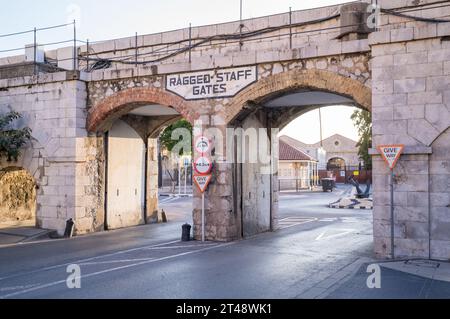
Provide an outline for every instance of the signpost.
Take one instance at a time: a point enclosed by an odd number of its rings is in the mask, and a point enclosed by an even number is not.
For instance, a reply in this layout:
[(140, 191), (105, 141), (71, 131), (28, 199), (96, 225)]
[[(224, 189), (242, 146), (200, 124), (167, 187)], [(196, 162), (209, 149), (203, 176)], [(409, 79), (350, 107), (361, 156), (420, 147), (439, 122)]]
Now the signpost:
[(205, 155), (210, 151), (211, 147), (211, 143), (209, 139), (204, 136), (199, 136), (195, 141), (195, 149), (201, 156), (195, 159), (193, 163), (194, 168), (197, 174), (194, 175), (194, 182), (202, 194), (202, 241), (205, 242), (205, 192), (213, 176), (210, 173), (212, 169), (212, 162), (209, 157)]
[(394, 189), (393, 184), (394, 178), (394, 174), (393, 170), (402, 153), (404, 149), (404, 145), (398, 144), (394, 145), (382, 145), (377, 147), (382, 157), (388, 165), (390, 169), (390, 193), (391, 199), (390, 201), (391, 207), (391, 254), (393, 260), (395, 258), (394, 249)]

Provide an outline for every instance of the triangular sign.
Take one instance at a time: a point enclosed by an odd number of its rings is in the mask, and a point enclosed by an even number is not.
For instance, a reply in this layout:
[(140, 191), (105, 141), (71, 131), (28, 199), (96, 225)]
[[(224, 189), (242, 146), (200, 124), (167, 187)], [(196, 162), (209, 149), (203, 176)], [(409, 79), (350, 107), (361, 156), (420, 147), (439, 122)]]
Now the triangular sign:
[(394, 168), (404, 148), (404, 145), (400, 144), (396, 144), (398, 145), (384, 145), (378, 146), (378, 149), (381, 155), (388, 165), (390, 169)]
[(209, 174), (207, 175), (194, 175), (194, 181), (201, 193), (204, 193), (206, 190), (211, 180), (212, 176), (213, 175)]

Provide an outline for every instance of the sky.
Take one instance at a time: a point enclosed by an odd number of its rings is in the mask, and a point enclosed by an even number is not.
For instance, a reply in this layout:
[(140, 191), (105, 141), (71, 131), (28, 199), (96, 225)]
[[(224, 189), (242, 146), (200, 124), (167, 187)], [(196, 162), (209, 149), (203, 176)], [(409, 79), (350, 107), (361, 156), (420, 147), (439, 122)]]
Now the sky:
[[(194, 26), (204, 25), (239, 20), (240, 10), (240, 0), (129, 0), (125, 1), (109, 0), (42, 0), (38, 1), (26, 0), (18, 0), (10, 1), (2, 0), (0, 6), (0, 57), (23, 54), (23, 50), (2, 53), (3, 50), (22, 48), (27, 44), (33, 43), (33, 32), (12, 37), (2, 37), (1, 35), (50, 26), (63, 24), (77, 20), (77, 38), (82, 40), (97, 41), (132, 36), (136, 33), (141, 34), (148, 34), (188, 27), (190, 22)], [(326, 6), (352, 1), (336, 0), (243, 0), (243, 19), (273, 14), (288, 12), (290, 7), (295, 10)], [(324, 110), (324, 138), (337, 133), (357, 140), (357, 134), (353, 127), (349, 117), (352, 112), (349, 107), (337, 107)], [(312, 111), (285, 128), (284, 133), (307, 142), (317, 142), (319, 134), (314, 118), (318, 118), (317, 112)], [(64, 27), (59, 29), (37, 32), (37, 42), (42, 44), (73, 40), (73, 27)], [(70, 44), (46, 45), (46, 49), (71, 45)], [(302, 130), (294, 129), (301, 126)]]
[[(329, 106), (321, 109), (322, 117), (322, 124), (323, 140), (335, 134), (339, 134), (354, 140), (358, 141), (358, 133), (350, 118), (352, 114), (356, 109), (355, 107), (343, 106)], [(280, 135), (287, 135), (308, 144), (313, 144), (320, 141), (319, 109), (316, 109), (301, 116), (294, 120), (283, 129), (280, 133)]]

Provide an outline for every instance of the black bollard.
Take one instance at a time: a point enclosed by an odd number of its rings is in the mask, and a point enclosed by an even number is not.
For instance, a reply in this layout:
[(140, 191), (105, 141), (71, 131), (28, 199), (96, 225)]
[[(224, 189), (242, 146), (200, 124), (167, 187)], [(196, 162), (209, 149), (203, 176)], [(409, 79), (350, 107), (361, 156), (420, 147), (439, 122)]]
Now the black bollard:
[(191, 226), (187, 223), (182, 226), (182, 236), (181, 240), (184, 241), (190, 241), (191, 236), (190, 235), (191, 230)]
[(66, 238), (71, 238), (73, 236), (74, 224), (72, 217), (71, 219), (67, 220), (66, 222), (66, 226), (64, 236)]

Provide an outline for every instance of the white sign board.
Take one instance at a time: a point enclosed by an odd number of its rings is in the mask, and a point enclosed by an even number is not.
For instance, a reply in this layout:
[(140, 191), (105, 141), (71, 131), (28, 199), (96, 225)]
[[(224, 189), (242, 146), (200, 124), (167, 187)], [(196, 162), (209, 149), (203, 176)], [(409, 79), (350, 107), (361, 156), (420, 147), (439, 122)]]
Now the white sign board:
[(245, 67), (213, 70), (169, 75), (166, 76), (166, 90), (174, 93), (182, 97), (187, 100), (192, 100), (210, 98), (217, 98), (232, 97), (251, 84), (257, 81), (257, 66)]
[(200, 192), (204, 193), (206, 190), (211, 180), (212, 176), (211, 174), (207, 175), (194, 175), (194, 181)]
[(201, 136), (195, 140), (195, 148), (198, 153), (202, 154), (207, 153), (210, 149), (210, 141), (207, 137), (203, 136)]
[(207, 174), (211, 171), (212, 167), (212, 163), (209, 158), (205, 157), (198, 157), (194, 162), (194, 168), (198, 174)]
[(381, 155), (388, 165), (390, 169), (394, 168), (404, 148), (404, 145), (382, 145), (378, 147), (378, 149)]

